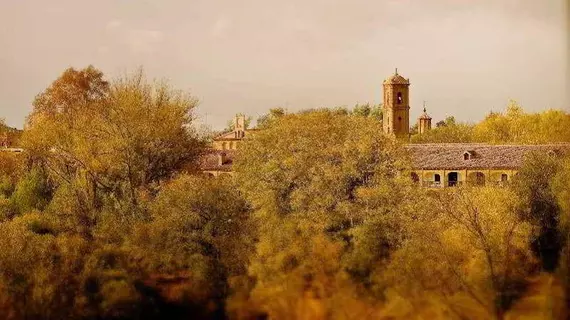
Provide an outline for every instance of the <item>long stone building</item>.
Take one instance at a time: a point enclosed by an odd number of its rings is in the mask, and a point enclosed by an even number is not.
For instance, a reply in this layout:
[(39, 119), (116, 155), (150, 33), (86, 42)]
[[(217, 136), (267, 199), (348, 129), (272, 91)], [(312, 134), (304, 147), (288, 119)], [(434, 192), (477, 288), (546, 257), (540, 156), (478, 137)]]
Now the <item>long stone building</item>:
[(412, 162), (412, 179), (426, 187), (436, 188), (441, 187), (451, 187), (464, 184), (481, 185), (498, 185), (506, 183), (515, 175), (522, 165), (525, 156), (531, 152), (541, 152), (554, 156), (559, 156), (570, 153), (570, 144), (536, 145), (496, 145), (463, 143), (437, 144), (409, 144), (404, 147), (409, 151)]
[[(497, 185), (506, 183), (515, 175), (522, 165), (525, 156), (531, 152), (541, 152), (554, 156), (559, 156), (570, 154), (570, 144), (530, 145), (498, 145), (467, 143), (449, 143), (435, 144), (406, 144), (405, 147), (409, 152), (412, 162), (411, 178), (425, 187), (436, 188), (452, 187), (465, 184), (482, 185), (490, 184)], [(399, 74), (396, 69), (395, 73), (383, 82), (383, 133), (394, 135), (396, 138), (408, 141), (410, 136), (410, 104), (409, 93), (410, 81)], [(201, 158), (201, 167), (203, 172), (213, 176), (218, 176), (224, 174), (231, 174), (233, 160), (242, 140), (254, 134), (258, 130), (245, 128), (245, 116), (238, 114), (234, 120), (234, 130), (223, 134), (213, 139), (212, 148)], [(423, 112), (417, 121), (419, 135), (431, 130), (431, 118), (427, 113), (424, 105)]]

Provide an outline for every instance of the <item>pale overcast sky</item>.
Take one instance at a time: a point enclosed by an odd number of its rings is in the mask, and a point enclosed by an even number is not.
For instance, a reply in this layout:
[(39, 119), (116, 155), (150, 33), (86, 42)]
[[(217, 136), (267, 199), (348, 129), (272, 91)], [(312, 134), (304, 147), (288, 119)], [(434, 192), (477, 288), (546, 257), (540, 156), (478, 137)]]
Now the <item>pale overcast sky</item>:
[(106, 0), (90, 1), (68, 0), (0, 0), (0, 115), (12, 126), (22, 127), (34, 96), (42, 91), (68, 67), (83, 68), (91, 63), (111, 78), (142, 65), (150, 78), (166, 78), (177, 88), (190, 91), (202, 101), (197, 112), (203, 121), (219, 130), (236, 112), (243, 112), (255, 118), (275, 106), (285, 106), (291, 111), (324, 106), (352, 106), (358, 102), (381, 102), (381, 82), (398, 68), (400, 73), (411, 80), (411, 122), (421, 113), (423, 99), (427, 100), (429, 112), (436, 121), (450, 114), (463, 121), (478, 121), (491, 110), (503, 110), (509, 98), (517, 99), (527, 111), (569, 107), (565, 102), (567, 53), (564, 0), (291, 0), (287, 1), (261, 0), (224, 1), (206, 0)]

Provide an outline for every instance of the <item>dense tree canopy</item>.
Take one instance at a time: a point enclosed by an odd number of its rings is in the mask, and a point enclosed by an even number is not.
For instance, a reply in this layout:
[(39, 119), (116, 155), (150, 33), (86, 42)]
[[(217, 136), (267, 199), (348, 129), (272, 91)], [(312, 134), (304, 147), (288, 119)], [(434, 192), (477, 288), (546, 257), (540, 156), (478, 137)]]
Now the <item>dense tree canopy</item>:
[(496, 144), (538, 144), (564, 142), (570, 142), (570, 114), (561, 110), (549, 110), (537, 113), (526, 113), (516, 101), (510, 100), (504, 113), (496, 112), (491, 112), (481, 122), (474, 124), (456, 122), (454, 117), (449, 117), (443, 121), (437, 122), (435, 128), (422, 135), (414, 134), (411, 138), (411, 143), (435, 143), (476, 142)]
[[(68, 70), (36, 100), (36, 105), (22, 143), (27, 152), (40, 164), (46, 167), (56, 182), (72, 184), (76, 187), (83, 185), (85, 195), (93, 205), (97, 205), (101, 190), (117, 201), (136, 203), (135, 193), (142, 187), (147, 188), (169, 176), (197, 158), (200, 152), (201, 144), (190, 127), (192, 119), (191, 113), (197, 102), (194, 98), (169, 88), (167, 84), (159, 82), (148, 84), (141, 71), (109, 84), (101, 79), (101, 73), (91, 67), (81, 71)], [(72, 96), (58, 94), (69, 87), (74, 89)], [(48, 106), (65, 105), (55, 113)], [(83, 182), (77, 182), (78, 175)]]
[[(257, 121), (261, 130), (243, 140), (234, 158), (234, 176), (207, 177), (196, 170), (207, 136), (194, 126), (195, 98), (162, 82), (148, 82), (141, 71), (118, 79), (106, 80), (102, 72), (91, 66), (83, 70), (68, 69), (51, 86), (37, 96), (21, 142), (26, 152), (19, 154), (4, 152), (0, 154), (0, 318), (16, 319), (348, 319), (496, 319), (528, 317), (543, 318), (546, 313), (564, 318), (570, 295), (570, 162), (560, 154), (530, 154), (516, 176), (507, 185), (483, 187), (460, 186), (437, 191), (422, 188), (410, 179), (409, 160), (401, 141), (382, 133), (381, 107), (367, 104), (345, 107), (311, 109), (291, 114), (280, 108), (272, 109)], [(450, 116), (426, 134), (412, 136), (412, 142), (544, 143), (568, 141), (568, 113), (553, 110), (529, 115), (512, 102), (504, 113), (492, 113), (479, 123), (465, 124)]]

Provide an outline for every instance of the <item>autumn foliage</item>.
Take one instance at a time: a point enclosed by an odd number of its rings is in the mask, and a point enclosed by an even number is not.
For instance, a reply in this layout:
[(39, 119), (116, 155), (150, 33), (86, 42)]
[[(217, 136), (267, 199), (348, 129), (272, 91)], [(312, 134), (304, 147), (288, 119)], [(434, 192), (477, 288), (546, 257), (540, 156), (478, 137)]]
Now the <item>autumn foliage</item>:
[[(541, 154), (531, 155), (512, 183), (502, 187), (459, 187), (435, 192), (422, 188), (409, 179), (409, 160), (402, 143), (382, 133), (379, 108), (362, 105), (353, 110), (329, 109), (309, 110), (295, 114), (276, 107), (258, 121), (263, 129), (242, 144), (234, 164), (234, 176), (213, 178), (200, 174), (197, 163), (207, 144), (195, 127), (193, 112), (199, 102), (188, 94), (172, 89), (168, 82), (148, 81), (141, 71), (110, 81), (93, 66), (82, 70), (68, 69), (35, 99), (22, 139), (23, 154), (0, 153), (0, 319), (447, 319), (506, 319), (525, 314), (564, 318), (570, 295), (570, 221), (570, 160)], [(437, 142), (538, 143), (570, 141), (570, 115), (556, 110), (530, 115), (512, 102), (504, 113), (491, 114), (478, 124), (461, 124), (450, 118), (425, 135), (412, 137), (413, 142)]]

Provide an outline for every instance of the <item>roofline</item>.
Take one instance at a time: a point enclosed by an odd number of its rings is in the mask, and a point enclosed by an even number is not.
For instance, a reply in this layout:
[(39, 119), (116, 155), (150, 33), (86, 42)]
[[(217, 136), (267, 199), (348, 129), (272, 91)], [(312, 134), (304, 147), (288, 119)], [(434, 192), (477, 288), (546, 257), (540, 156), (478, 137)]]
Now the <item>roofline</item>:
[(215, 137), (217, 138), (213, 138), (212, 140), (217, 141), (228, 140), (237, 141), (244, 140), (240, 138), (225, 138)]
[(232, 172), (231, 166), (230, 168), (222, 167), (207, 167), (205, 168), (200, 168), (201, 171), (219, 171)]
[(460, 143), (408, 143), (404, 145), (405, 147), (412, 146), (440, 146), (438, 147), (445, 146), (475, 146), (498, 147), (539, 147), (560, 146), (565, 146), (570, 147), (570, 143), (566, 142), (561, 142), (545, 144), (500, 144), (478, 143), (472, 143), (468, 142), (464, 143), (458, 142)]
[(522, 167), (506, 166), (504, 167), (413, 167), (410, 169), (415, 170), (449, 170), (457, 171), (466, 170), (518, 170)]

